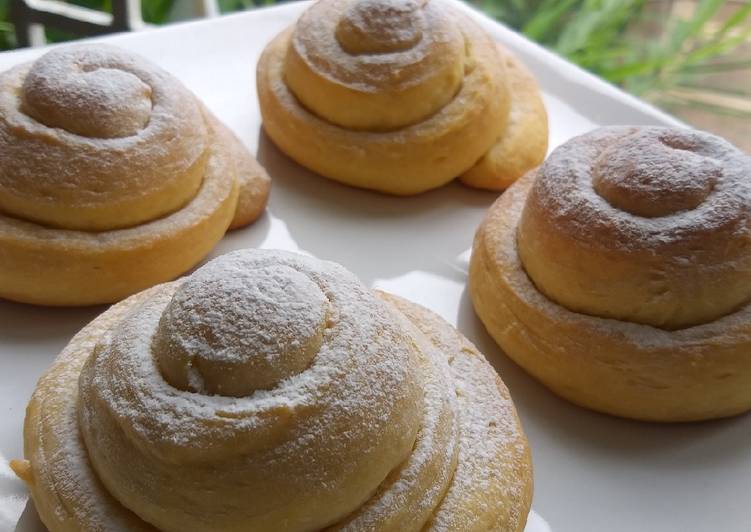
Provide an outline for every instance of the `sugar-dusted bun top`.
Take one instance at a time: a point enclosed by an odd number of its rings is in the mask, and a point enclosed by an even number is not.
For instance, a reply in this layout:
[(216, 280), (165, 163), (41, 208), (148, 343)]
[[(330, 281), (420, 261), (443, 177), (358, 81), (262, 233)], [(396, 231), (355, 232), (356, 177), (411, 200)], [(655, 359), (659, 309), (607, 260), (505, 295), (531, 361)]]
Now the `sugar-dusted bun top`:
[(200, 186), (205, 171), (210, 132), (199, 102), (178, 80), (141, 57), (107, 45), (77, 45), (54, 49), (33, 62), (18, 66), (0, 74), (0, 211), (14, 217), (63, 229), (104, 230), (134, 226), (174, 212), (192, 199)]
[[(438, 111), (455, 97), (461, 86), (466, 70), (473, 68), (467, 61), (466, 41), (460, 25), (440, 0), (321, 0), (306, 11), (295, 26), (285, 64), (285, 80), (293, 94), (311, 111), (328, 122), (354, 130), (385, 131), (401, 128), (422, 121)], [(349, 101), (357, 107), (351, 110)]]
[(21, 110), (41, 123), (51, 127), (59, 128), (85, 137), (100, 138), (125, 137), (138, 134), (149, 122), (153, 103), (151, 87), (135, 74), (122, 68), (122, 57), (115, 56), (107, 49), (79, 49), (75, 51), (63, 48), (49, 53), (35, 61), (25, 77), (21, 90)]
[(105, 530), (109, 532), (209, 530), (219, 532), (255, 530), (302, 532), (324, 529), (328, 532), (523, 529), (531, 501), (531, 468), (528, 446), (509, 394), (495, 371), (469, 341), (435, 314), (396, 296), (370, 290), (340, 265), (289, 252), (247, 249), (223, 255), (180, 280), (152, 287), (112, 307), (79, 333), (41, 379), (28, 410), (25, 435), (27, 461), (13, 464), (30, 486), (41, 517), (50, 530)]
[(335, 36), (343, 51), (351, 55), (395, 53), (411, 49), (422, 40), (426, 22), (422, 9), (422, 3), (414, 0), (361, 0), (351, 3), (341, 15), (336, 26)]
[(292, 253), (247, 250), (224, 255), (195, 272), (173, 290), (164, 291), (133, 310), (97, 348), (81, 375), (81, 425), (91, 460), (101, 481), (120, 503), (160, 530), (185, 530), (191, 528), (191, 512), (198, 512), (216, 530), (317, 530), (342, 520), (363, 505), (391, 472), (409, 457), (423, 422), (423, 378), (419, 354), (413, 340), (382, 301), (341, 266)]
[(525, 269), (538, 288), (555, 301), (579, 312), (673, 329), (710, 321), (729, 313), (751, 299), (751, 162), (747, 156), (719, 137), (698, 131), (652, 127), (614, 127), (601, 129), (572, 140), (555, 150), (538, 172), (537, 179), (527, 199), (519, 228), (518, 247)]
[(704, 143), (703, 150), (701, 140), (694, 132), (647, 130), (638, 134), (626, 135), (604, 148), (595, 161), (592, 170), (593, 189), (615, 209), (640, 217), (656, 218), (696, 209), (706, 200), (723, 174), (723, 163), (712, 156), (712, 150)]
[(547, 146), (547, 120), (536, 82), (521, 64), (456, 5), (444, 0), (319, 0), (309, 6), (299, 19), (269, 42), (258, 61), (256, 83), (265, 132), (288, 156), (315, 173), (346, 184), (396, 195), (411, 195), (438, 187), (458, 177), (472, 186), (499, 190), (542, 161)]
[(244, 397), (258, 390), (272, 389), (283, 380), (298, 375), (309, 367), (321, 347), (328, 326), (329, 302), (319, 286), (305, 274), (286, 265), (247, 268), (222, 261), (211, 263), (197, 272), (178, 288), (162, 315), (155, 339), (155, 355), (165, 379), (176, 388), (207, 394)]

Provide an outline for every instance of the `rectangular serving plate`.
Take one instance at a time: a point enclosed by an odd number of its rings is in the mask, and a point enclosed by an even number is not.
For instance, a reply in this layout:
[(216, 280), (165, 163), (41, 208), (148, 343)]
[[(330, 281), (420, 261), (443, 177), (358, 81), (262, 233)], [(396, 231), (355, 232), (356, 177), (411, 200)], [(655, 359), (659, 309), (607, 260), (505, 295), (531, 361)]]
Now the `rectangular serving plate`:
[[(535, 498), (527, 532), (751, 531), (751, 506), (747, 502), (751, 479), (751, 420), (747, 416), (720, 422), (671, 426), (645, 424), (615, 419), (583, 410), (558, 399), (512, 364), (493, 343), (475, 316), (464, 286), (473, 233), (496, 195), (453, 184), (414, 198), (395, 198), (344, 187), (309, 173), (282, 155), (262, 133), (255, 88), (255, 64), (265, 44), (282, 29), (292, 24), (308, 4), (301, 2), (212, 19), (98, 39), (139, 53), (176, 75), (243, 139), (274, 178), (269, 211), (251, 227), (231, 233), (213, 250), (212, 257), (242, 247), (278, 248), (302, 251), (343, 264), (369, 285), (397, 293), (432, 309), (457, 326), (484, 352), (511, 390), (532, 447), (535, 467)], [(21, 483), (12, 475), (6, 460), (22, 456), (22, 426), (25, 406), (37, 380), (70, 338), (104, 308), (49, 309), (0, 301), (0, 531), (37, 532), (43, 529)], [(600, 125), (625, 124), (681, 126), (680, 122), (595, 77), (460, 3), (456, 3), (528, 65), (542, 85), (550, 121), (551, 149), (570, 138)], [(45, 48), (0, 53), (0, 70), (41, 55)]]

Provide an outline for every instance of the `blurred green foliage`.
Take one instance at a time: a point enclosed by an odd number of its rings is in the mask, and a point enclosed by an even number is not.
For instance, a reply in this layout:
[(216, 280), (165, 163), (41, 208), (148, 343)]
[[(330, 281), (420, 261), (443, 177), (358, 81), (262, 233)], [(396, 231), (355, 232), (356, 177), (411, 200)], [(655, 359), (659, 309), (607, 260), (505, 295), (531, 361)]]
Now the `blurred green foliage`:
[[(751, 111), (693, 100), (690, 95), (703, 87), (702, 81), (709, 73), (726, 72), (751, 68), (751, 60), (733, 61), (725, 60), (732, 51), (751, 38), (751, 1), (696, 0), (691, 17), (669, 16), (672, 0), (466, 0), (488, 14), (581, 66), (635, 94), (659, 103), (709, 107), (713, 112), (751, 117)], [(176, 0), (142, 0), (143, 19), (148, 23), (161, 24), (169, 21)], [(10, 0), (0, 0), (0, 48), (13, 48), (16, 40), (8, 16)], [(229, 12), (277, 3), (278, 0), (218, 0), (221, 12)], [(108, 11), (111, 7), (111, 0), (69, 0), (73, 4)], [(719, 94), (743, 98), (751, 96), (747, 90), (718, 86), (709, 88)], [(66, 40), (70, 36), (50, 28), (46, 33), (50, 41)]]
[[(703, 86), (701, 82), (705, 75), (711, 72), (751, 69), (751, 61), (721, 61), (739, 46), (751, 40), (751, 1), (733, 2), (725, 0), (697, 0), (689, 18), (673, 17), (666, 18), (673, 3), (639, 0), (470, 0), (476, 6), (572, 61), (634, 94), (664, 104), (708, 106), (691, 96), (697, 89), (726, 92), (730, 95), (751, 98), (751, 92), (745, 90)], [(749, 111), (716, 104), (713, 111), (738, 116), (751, 116)]]
[(16, 42), (13, 24), (9, 20), (10, 0), (0, 0), (0, 50), (10, 49), (16, 47)]

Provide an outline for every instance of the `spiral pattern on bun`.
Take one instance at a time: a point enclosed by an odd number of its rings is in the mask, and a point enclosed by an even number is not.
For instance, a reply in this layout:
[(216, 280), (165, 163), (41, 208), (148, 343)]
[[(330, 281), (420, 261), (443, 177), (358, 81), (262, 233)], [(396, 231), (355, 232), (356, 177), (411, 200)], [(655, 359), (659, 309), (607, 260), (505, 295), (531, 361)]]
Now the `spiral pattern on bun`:
[(461, 174), (466, 184), (500, 190), (543, 159), (547, 145), (547, 119), (535, 81), (523, 66), (468, 18), (439, 0), (321, 0), (309, 8), (293, 27), (276, 37), (266, 48), (258, 64), (257, 85), (265, 129), (278, 146), (299, 163), (323, 175), (351, 185), (402, 195), (418, 193), (444, 184)]
[(32, 62), (15, 67), (0, 75), (0, 246), (5, 257), (0, 268), (0, 296), (26, 302), (59, 305), (109, 302), (175, 276), (194, 265), (218, 241), (229, 226), (238, 227), (254, 220), (265, 207), (270, 179), (240, 143), (177, 79), (141, 58), (107, 45), (61, 47)]
[(578, 137), (556, 149), (540, 169), (527, 176), (492, 207), (476, 236), (469, 284), (477, 312), (502, 348), (515, 360), (559, 394), (581, 405), (622, 416), (661, 421), (697, 420), (736, 414), (751, 408), (751, 371), (749, 305), (751, 298), (751, 210), (751, 160), (723, 139), (700, 131), (654, 127), (609, 127)]
[(489, 365), (470, 343), (443, 321), (422, 308), (389, 295), (372, 292), (340, 266), (295, 254), (270, 251), (240, 251), (218, 258), (183, 280), (158, 286), (118, 304), (79, 333), (40, 382), (30, 404), (25, 427), (25, 461), (14, 462), (15, 469), (27, 481), (43, 521), (51, 531), (104, 529), (113, 531), (366, 530), (523, 530), (531, 498), (531, 473), (528, 448), (507, 390)]

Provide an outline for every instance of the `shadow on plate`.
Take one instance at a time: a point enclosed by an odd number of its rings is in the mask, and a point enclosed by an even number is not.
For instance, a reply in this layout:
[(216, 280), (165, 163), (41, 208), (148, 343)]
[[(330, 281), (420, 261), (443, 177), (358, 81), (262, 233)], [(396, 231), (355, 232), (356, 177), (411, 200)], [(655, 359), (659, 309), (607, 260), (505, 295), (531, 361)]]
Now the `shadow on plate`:
[(61, 341), (69, 339), (84, 325), (90, 321), (104, 310), (107, 306), (71, 307), (46, 307), (12, 302), (0, 299), (0, 338), (19, 343), (36, 343), (42, 338), (51, 341)]
[[(190, 273), (210, 259), (225, 253), (231, 249), (248, 248), (257, 248), (266, 240), (271, 228), (271, 221), (268, 208), (258, 219), (248, 226), (227, 232), (210, 254), (195, 267), (186, 273)], [(272, 183), (272, 195), (274, 192), (274, 183)]]
[(46, 532), (46, 529), (40, 519), (34, 505), (33, 501), (29, 499), (21, 516), (13, 532)]
[[(50, 307), (18, 303), (0, 299), (0, 338), (20, 343), (34, 343), (43, 338), (48, 341), (63, 340), (67, 341), (84, 326), (109, 307), (109, 305), (99, 305), (80, 307)], [(184, 274), (189, 274), (208, 260), (233, 249), (240, 248), (257, 247), (265, 240), (271, 225), (268, 213), (265, 213), (251, 225), (228, 233), (205, 259)]]
[[(469, 293), (465, 287), (461, 300), (457, 319), (459, 328), (485, 355), (499, 373), (510, 390), (523, 422), (531, 428), (544, 430), (557, 446), (565, 446), (573, 452), (595, 456), (616, 457), (620, 460), (629, 459), (636, 461), (649, 457), (649, 465), (664, 471), (672, 469), (699, 469), (737, 462), (740, 455), (749, 453), (748, 430), (751, 417), (743, 415), (729, 419), (694, 423), (665, 424), (641, 422), (618, 418), (584, 409), (558, 397), (530, 376), (502, 352), (474, 312)], [(711, 445), (712, 453), (707, 453), (706, 448)]]
[[(354, 272), (368, 285), (379, 279), (396, 277), (408, 272), (403, 265), (408, 264), (410, 270), (421, 270), (449, 276), (454, 274), (453, 260), (471, 245), (474, 230), (467, 232), (466, 227), (476, 227), (498, 194), (468, 188), (456, 182), (416, 196), (397, 197), (343, 185), (315, 174), (296, 164), (279, 150), (262, 130), (256, 156), (273, 178), (270, 212), (286, 223), (291, 236), (301, 249), (321, 258), (338, 262)], [(465, 219), (457, 223), (456, 212), (461, 212)]]

